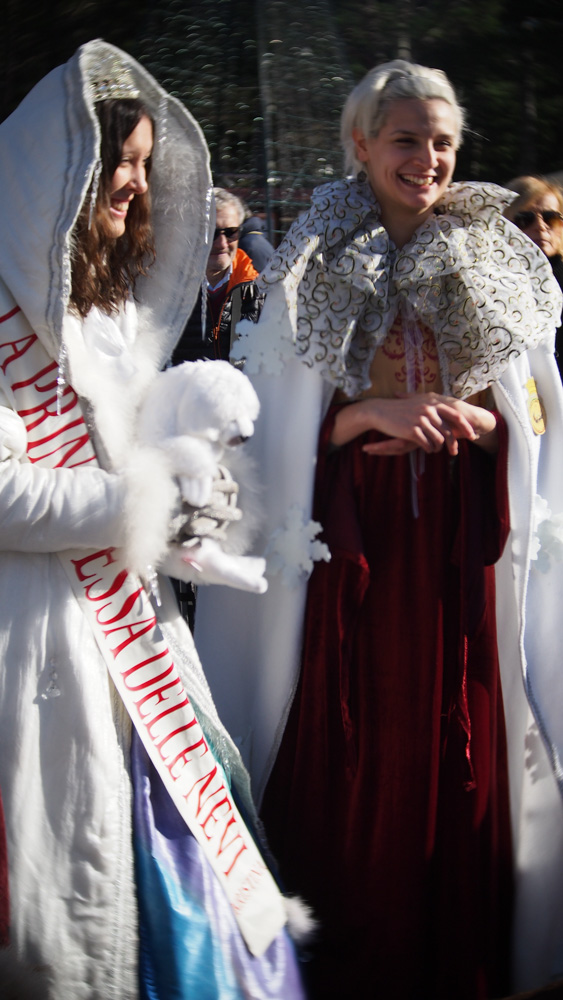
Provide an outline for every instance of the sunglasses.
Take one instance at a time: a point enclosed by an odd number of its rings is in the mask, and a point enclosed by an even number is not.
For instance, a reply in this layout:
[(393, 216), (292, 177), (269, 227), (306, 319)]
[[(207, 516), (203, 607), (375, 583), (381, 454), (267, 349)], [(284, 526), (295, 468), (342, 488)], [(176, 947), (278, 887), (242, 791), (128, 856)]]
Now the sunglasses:
[(223, 234), (228, 242), (233, 242), (237, 240), (240, 232), (240, 227), (228, 227), (224, 228), (217, 228), (214, 230), (213, 243), (219, 238)]
[(528, 210), (516, 213), (514, 217), (514, 222), (522, 231), (528, 228), (534, 223), (537, 218), (541, 218), (546, 225), (550, 228), (554, 228), (558, 224), (563, 222), (563, 215), (557, 211), (553, 210), (537, 211)]

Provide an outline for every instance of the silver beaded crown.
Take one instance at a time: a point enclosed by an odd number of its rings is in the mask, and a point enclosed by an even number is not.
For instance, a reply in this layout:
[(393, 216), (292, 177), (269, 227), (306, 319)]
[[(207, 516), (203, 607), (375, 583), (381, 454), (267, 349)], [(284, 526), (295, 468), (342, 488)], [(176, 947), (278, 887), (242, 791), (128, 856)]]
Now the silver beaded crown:
[(94, 103), (101, 101), (113, 99), (135, 99), (139, 97), (140, 91), (136, 86), (130, 69), (113, 54), (109, 54), (101, 57), (97, 63), (89, 69), (89, 81)]

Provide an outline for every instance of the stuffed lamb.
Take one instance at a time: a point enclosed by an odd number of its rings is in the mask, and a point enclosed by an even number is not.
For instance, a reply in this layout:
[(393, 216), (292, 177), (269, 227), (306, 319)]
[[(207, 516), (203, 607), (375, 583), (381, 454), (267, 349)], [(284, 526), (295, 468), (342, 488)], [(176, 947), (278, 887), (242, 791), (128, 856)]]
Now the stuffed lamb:
[(236, 537), (235, 527), (243, 515), (237, 504), (238, 487), (228, 468), (236, 448), (252, 435), (259, 410), (258, 398), (248, 378), (226, 361), (195, 361), (162, 371), (151, 384), (140, 411), (137, 426), (137, 438), (140, 445), (157, 449), (165, 456), (170, 472), (178, 481), (182, 502), (181, 507), (173, 517), (169, 550), (159, 569), (176, 578), (197, 583), (223, 584), (262, 594), (267, 589), (264, 558), (244, 556), (235, 550), (241, 543), (242, 534)]

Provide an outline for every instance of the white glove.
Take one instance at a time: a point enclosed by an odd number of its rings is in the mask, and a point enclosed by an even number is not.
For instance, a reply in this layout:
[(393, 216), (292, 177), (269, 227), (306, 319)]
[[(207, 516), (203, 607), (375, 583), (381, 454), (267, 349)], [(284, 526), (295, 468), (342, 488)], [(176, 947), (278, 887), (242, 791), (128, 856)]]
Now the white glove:
[(225, 552), (217, 541), (207, 536), (202, 539), (193, 539), (180, 545), (171, 545), (166, 555), (158, 567), (159, 571), (182, 581), (198, 584), (213, 584), (226, 585), (238, 589), (260, 594), (266, 592), (268, 584), (264, 576), (266, 565), (266, 559), (259, 557), (236, 555)]

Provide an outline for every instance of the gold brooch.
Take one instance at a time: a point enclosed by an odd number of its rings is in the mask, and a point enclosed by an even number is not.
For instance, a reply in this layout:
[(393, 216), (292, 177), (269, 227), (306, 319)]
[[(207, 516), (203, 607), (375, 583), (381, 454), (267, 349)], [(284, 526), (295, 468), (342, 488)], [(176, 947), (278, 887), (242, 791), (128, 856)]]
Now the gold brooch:
[(545, 413), (539, 396), (537, 390), (535, 379), (531, 377), (524, 383), (528, 394), (528, 410), (533, 431), (537, 435), (541, 435), (545, 433), (546, 425)]

